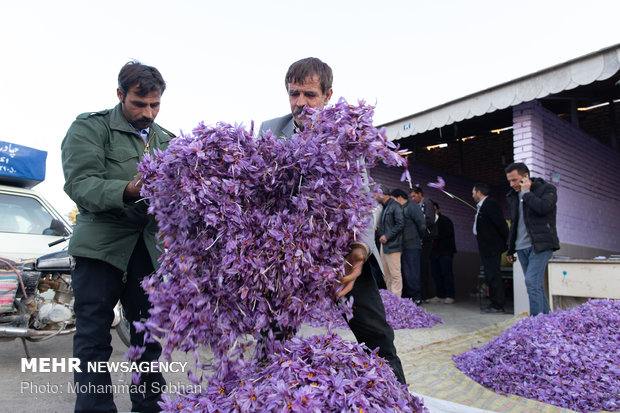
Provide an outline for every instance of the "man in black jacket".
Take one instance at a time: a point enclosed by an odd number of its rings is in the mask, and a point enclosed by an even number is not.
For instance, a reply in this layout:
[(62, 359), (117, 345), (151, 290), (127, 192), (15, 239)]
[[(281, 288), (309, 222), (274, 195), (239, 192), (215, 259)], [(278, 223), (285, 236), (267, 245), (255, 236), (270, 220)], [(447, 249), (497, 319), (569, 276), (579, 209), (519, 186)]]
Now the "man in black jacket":
[(502, 253), (507, 250), (507, 243), (509, 230), (499, 203), (493, 198), (488, 197), (490, 187), (483, 183), (476, 183), (472, 190), (472, 196), (477, 205), (477, 210), (474, 222), (473, 231), (477, 238), (479, 250), (489, 290), (490, 305), (481, 310), (486, 313), (504, 312), (505, 300), (504, 289), (500, 269)]
[(513, 163), (505, 169), (511, 188), (507, 195), (508, 204), (510, 208), (511, 226), (510, 230), (507, 257), (510, 262), (515, 262), (514, 252), (516, 252), (524, 273), (530, 308), (530, 315), (534, 316), (540, 313), (549, 313), (550, 309), (543, 285), (543, 279), (548, 260), (552, 257), (552, 253), (560, 248), (556, 229), (557, 193), (556, 187), (539, 178), (531, 179), (528, 167), (522, 163)]
[(434, 241), (430, 259), (431, 271), (436, 286), (437, 296), (432, 302), (441, 302), (446, 304), (450, 304), (454, 303), (455, 295), (453, 268), (453, 256), (456, 252), (456, 248), (454, 226), (451, 220), (440, 212), (440, 208), (438, 204), (434, 203), (434, 210), (437, 217), (437, 236)]
[(381, 190), (384, 194), (376, 195), (378, 201), (383, 204), (383, 210), (381, 214), (377, 231), (377, 235), (381, 244), (380, 255), (382, 263), (384, 278), (387, 290), (399, 297), (402, 295), (403, 280), (402, 279), (401, 265), (402, 245), (404, 224), (403, 207), (390, 196), (389, 188), (384, 185), (380, 185)]
[(426, 224), (426, 229), (422, 241), (422, 246), (420, 262), (420, 284), (422, 300), (426, 302), (438, 302), (439, 300), (433, 292), (430, 271), (430, 257), (432, 250), (434, 240), (437, 235), (437, 228), (436, 221), (437, 219), (433, 205), (433, 200), (424, 196), (421, 186), (414, 186), (411, 191), (411, 197), (414, 202), (419, 205), (424, 215)]

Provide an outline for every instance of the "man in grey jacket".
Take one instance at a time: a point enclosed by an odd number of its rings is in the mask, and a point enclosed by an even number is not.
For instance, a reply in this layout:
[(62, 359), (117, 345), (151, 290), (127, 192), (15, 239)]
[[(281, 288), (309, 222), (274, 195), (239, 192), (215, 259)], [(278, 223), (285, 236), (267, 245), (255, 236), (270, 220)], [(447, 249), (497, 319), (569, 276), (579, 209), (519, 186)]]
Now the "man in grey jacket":
[(404, 220), (402, 206), (392, 198), (388, 187), (382, 184), (380, 186), (383, 193), (380, 195), (376, 195), (377, 200), (383, 205), (383, 210), (380, 217), (377, 232), (381, 246), (380, 254), (383, 270), (383, 275), (387, 290), (399, 297), (402, 295), (403, 282), (401, 268), (402, 243), (404, 224)]
[[(393, 342), (394, 336), (393, 329), (387, 324), (384, 307), (371, 271), (371, 263), (378, 255), (374, 240), (374, 228), (369, 215), (369, 223), (367, 231), (356, 239), (363, 241), (351, 243), (351, 251), (345, 260), (352, 265), (346, 265), (345, 270), (346, 275), (343, 279), (344, 288), (340, 291), (340, 295), (354, 296), (353, 318), (347, 321), (358, 342), (363, 342), (371, 349), (379, 348), (378, 354), (388, 361), (399, 382), (405, 383), (404, 373)], [(291, 64), (285, 77), (285, 84), (291, 108), (291, 114), (263, 122), (259, 130), (259, 136), (268, 130), (285, 139), (290, 137), (302, 127), (301, 117), (304, 107), (323, 108), (329, 101), (333, 93), (332, 88), (333, 75), (330, 67), (317, 58), (306, 58)]]
[(391, 194), (393, 198), (397, 202), (403, 207), (404, 226), (403, 233), (403, 247), (401, 260), (403, 284), (403, 297), (410, 297), (417, 305), (421, 304), (420, 273), (420, 261), (422, 244), (421, 239), (425, 232), (426, 228), (425, 218), (420, 207), (415, 203), (409, 200), (407, 195), (402, 189), (394, 189)]

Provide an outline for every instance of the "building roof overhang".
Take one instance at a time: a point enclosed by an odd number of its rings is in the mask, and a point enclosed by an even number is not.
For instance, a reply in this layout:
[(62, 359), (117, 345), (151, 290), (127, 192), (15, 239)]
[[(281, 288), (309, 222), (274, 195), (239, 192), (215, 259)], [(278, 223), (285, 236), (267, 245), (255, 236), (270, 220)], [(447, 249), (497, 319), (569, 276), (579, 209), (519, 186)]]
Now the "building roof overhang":
[(394, 121), (383, 124), (389, 140), (397, 140), (472, 118), (534, 100), (558, 94), (575, 88), (610, 78), (620, 72), (620, 43), (612, 46), (563, 63), (469, 95)]

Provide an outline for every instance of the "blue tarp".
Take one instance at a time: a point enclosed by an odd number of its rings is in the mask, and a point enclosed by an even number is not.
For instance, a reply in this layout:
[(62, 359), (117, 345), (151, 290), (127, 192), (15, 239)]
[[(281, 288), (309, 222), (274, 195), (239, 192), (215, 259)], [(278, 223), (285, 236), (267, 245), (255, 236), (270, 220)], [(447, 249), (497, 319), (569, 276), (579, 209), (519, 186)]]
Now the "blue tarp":
[(0, 183), (30, 188), (41, 182), (45, 179), (47, 152), (25, 146), (3, 141), (0, 141)]

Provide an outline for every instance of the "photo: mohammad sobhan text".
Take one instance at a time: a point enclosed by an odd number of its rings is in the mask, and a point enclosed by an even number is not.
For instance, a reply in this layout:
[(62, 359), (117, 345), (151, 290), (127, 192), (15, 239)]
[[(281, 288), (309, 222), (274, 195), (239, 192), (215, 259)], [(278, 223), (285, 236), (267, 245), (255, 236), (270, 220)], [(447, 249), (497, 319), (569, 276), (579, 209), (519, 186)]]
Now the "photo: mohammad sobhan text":
[(53, 383), (49, 382), (43, 383), (36, 383), (29, 381), (20, 381), (20, 394), (76, 394), (80, 393), (97, 394), (111, 393), (116, 394), (127, 394), (136, 392), (145, 393), (149, 390), (153, 392), (171, 394), (180, 393), (200, 393), (202, 390), (200, 385), (181, 383), (170, 383), (164, 384), (156, 382), (150, 383), (148, 388), (146, 383), (140, 384), (132, 384), (128, 383), (101, 385), (95, 385), (91, 383), (82, 384), (71, 381), (64, 383)]

